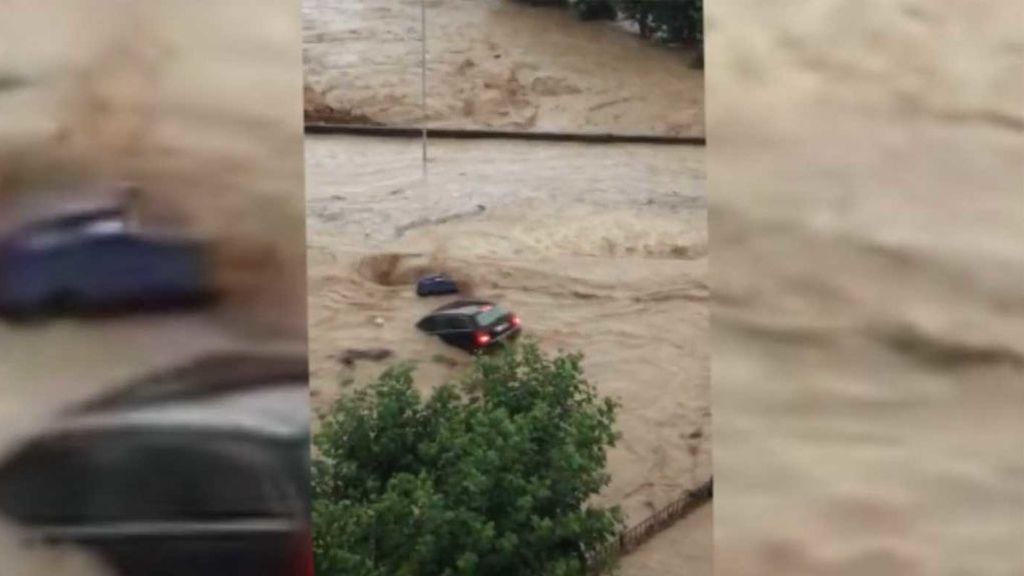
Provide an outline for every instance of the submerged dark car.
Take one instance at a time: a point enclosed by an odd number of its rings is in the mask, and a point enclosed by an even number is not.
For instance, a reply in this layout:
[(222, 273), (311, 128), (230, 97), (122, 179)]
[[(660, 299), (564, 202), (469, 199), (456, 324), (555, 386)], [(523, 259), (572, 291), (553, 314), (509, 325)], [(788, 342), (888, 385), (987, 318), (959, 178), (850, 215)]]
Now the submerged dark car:
[(428, 334), (437, 336), (448, 344), (472, 353), (478, 352), (504, 343), (518, 336), (522, 325), (518, 316), (495, 303), (481, 300), (460, 300), (439, 307), (418, 322), (417, 327)]
[(458, 293), (459, 289), (457, 283), (450, 278), (444, 275), (431, 275), (418, 280), (416, 286), (416, 292), (418, 296), (424, 296), (445, 295)]
[(130, 308), (151, 308), (199, 303), (212, 299), (213, 293), (208, 284), (203, 244), (189, 239), (133, 229), (121, 207), (114, 207), (63, 215), (33, 222), (18, 228), (0, 240), (0, 312), (10, 316), (31, 317), (54, 312), (72, 312), (105, 311)]
[(30, 439), (0, 465), (0, 513), (21, 525), (30, 540), (43, 543), (79, 545), (95, 553), (121, 576), (313, 576), (309, 517), (309, 414), (306, 357), (230, 355), (208, 357), (194, 364), (148, 377), (59, 415), (47, 430)]

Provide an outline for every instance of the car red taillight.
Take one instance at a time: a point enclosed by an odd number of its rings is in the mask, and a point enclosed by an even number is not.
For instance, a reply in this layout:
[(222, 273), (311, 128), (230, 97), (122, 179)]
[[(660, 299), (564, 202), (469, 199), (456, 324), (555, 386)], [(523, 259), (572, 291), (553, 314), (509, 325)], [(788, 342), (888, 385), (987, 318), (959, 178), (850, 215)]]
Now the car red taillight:
[(510, 321), (512, 326), (518, 327), (521, 323), (520, 318), (516, 315), (512, 315)]
[(475, 341), (477, 346), (484, 346), (488, 344), (491, 340), (491, 336), (489, 334), (482, 332), (477, 332), (475, 335)]
[(306, 528), (302, 533), (297, 540), (296, 545), (294, 561), (294, 576), (315, 576), (314, 560), (312, 536), (310, 531)]

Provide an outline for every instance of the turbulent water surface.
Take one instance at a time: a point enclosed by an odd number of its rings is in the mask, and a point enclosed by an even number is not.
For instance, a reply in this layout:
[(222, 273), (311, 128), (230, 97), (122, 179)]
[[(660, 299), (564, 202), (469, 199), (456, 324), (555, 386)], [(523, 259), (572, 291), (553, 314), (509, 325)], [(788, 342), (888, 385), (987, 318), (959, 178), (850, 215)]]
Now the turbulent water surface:
[[(680, 135), (704, 135), (703, 73), (689, 66), (694, 54), (686, 50), (656, 47), (611, 22), (578, 23), (562, 6), (539, 7), (512, 0), (426, 0), (426, 88), (427, 122), (439, 126), (533, 130), (611, 132)], [(423, 121), (421, 77), (424, 59), (420, 0), (303, 0), (306, 83), (312, 94), (358, 122), (370, 121), (391, 124), (417, 124)]]
[(713, 319), (716, 498), (716, 573), (726, 575), (1014, 576), (1024, 573), (1024, 451), (1024, 251), (1024, 53), (1021, 49), (1021, 2), (832, 1), (771, 3), (728, 0), (709, 3), (711, 29), (708, 50), (711, 205), (715, 307)]
[[(586, 372), (602, 393), (620, 399), (622, 440), (610, 455), (612, 482), (601, 500), (622, 505), (633, 524), (711, 475), (710, 392), (708, 388), (707, 241), (704, 151), (698, 148), (478, 141), (474, 142), (431, 141), (425, 179), (419, 142), (319, 136), (307, 138), (311, 342), (316, 406), (373, 377), (384, 365), (373, 362), (338, 363), (346, 347), (388, 348), (396, 354), (390, 360), (415, 360), (423, 388), (457, 377), (469, 361), (464, 355), (418, 333), (413, 324), (439, 302), (415, 298), (412, 285), (419, 273), (444, 270), (458, 277), (475, 295), (498, 300), (520, 313), (527, 333), (548, 350), (584, 351)], [(703, 135), (703, 74), (689, 66), (690, 52), (656, 47), (612, 23), (576, 23), (564, 9), (493, 0), (439, 0), (426, 2), (426, 52), (424, 60), (420, 2), (303, 0), (307, 106), (327, 103), (352, 122), (423, 123), (422, 62), (426, 62), (426, 122), (438, 126), (552, 131)], [(710, 573), (711, 515), (706, 513), (680, 524), (623, 567), (627, 576)], [(687, 546), (687, 562), (671, 562), (672, 547)]]
[(469, 357), (417, 332), (413, 324), (439, 302), (415, 297), (413, 281), (425, 271), (445, 271), (464, 281), (476, 296), (496, 299), (521, 314), (526, 331), (546, 348), (584, 351), (586, 372), (602, 393), (618, 398), (624, 404), (619, 422), (623, 438), (610, 457), (613, 480), (603, 500), (621, 504), (634, 523), (710, 475), (710, 417), (707, 349), (706, 218), (702, 148), (677, 147), (435, 141), (431, 147), (428, 178), (421, 182), (416, 141), (320, 136), (307, 138), (312, 362), (317, 405), (339, 394), (349, 379), (362, 384), (382, 368), (375, 363), (340, 366), (336, 356), (348, 347), (390, 348), (400, 360), (418, 361), (420, 382), (425, 388), (456, 376), (466, 365)]
[[(0, 227), (12, 225), (13, 206), (62, 201), (98, 184), (129, 181), (142, 186), (140, 213), (147, 224), (169, 225), (213, 241), (214, 280), (227, 292), (226, 306), (209, 312), (86, 320), (61, 320), (22, 327), (0, 322), (0, 453), (6, 454), (20, 435), (38, 428), (58, 409), (145, 371), (181, 361), (214, 348), (284, 344), (301, 348), (305, 327), (300, 53), (298, 10), (276, 1), (247, 1), (0, 0)], [(0, 554), (4, 575), (92, 575), (92, 561), (75, 552), (26, 547), (7, 524), (0, 526)]]

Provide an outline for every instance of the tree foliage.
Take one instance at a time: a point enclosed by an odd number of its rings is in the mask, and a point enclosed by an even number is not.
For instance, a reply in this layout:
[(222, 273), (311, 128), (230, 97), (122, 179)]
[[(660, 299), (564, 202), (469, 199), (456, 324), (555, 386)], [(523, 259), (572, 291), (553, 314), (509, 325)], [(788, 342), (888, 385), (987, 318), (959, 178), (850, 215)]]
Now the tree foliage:
[(571, 10), (582, 20), (613, 19), (620, 17), (637, 23), (642, 36), (670, 43), (687, 42), (697, 42), (703, 40), (703, 0), (567, 0)]
[(617, 18), (618, 14), (615, 7), (610, 0), (568, 0), (569, 7), (576, 16), (581, 20), (613, 20)]
[(637, 22), (642, 35), (647, 38), (654, 38), (667, 42), (699, 41), (703, 39), (703, 13), (702, 0), (611, 0), (622, 17)]
[(412, 369), (405, 365), (388, 370), (371, 386), (334, 403), (316, 436), (313, 481), (314, 548), (317, 574), (332, 576), (574, 576), (584, 574), (586, 557), (613, 539), (621, 527), (619, 511), (592, 505), (589, 500), (607, 484), (606, 450), (615, 443), (615, 402), (601, 398), (583, 376), (579, 355), (544, 356), (532, 342), (510, 352), (478, 359), (470, 375), (460, 384), (444, 385), (423, 398), (414, 387)]

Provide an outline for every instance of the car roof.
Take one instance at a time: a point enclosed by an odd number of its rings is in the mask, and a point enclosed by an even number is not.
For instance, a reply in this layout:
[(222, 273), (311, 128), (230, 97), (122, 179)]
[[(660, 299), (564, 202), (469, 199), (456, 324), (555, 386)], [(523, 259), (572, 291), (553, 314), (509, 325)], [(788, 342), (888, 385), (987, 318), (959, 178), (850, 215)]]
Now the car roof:
[(308, 387), (284, 384), (279, 386), (238, 392), (205, 398), (192, 398), (106, 411), (91, 411), (60, 419), (47, 431), (49, 435), (96, 431), (119, 431), (137, 430), (239, 434), (269, 438), (285, 439), (304, 438), (309, 434), (310, 420)]
[(110, 206), (96, 207), (88, 210), (68, 212), (54, 215), (27, 223), (25, 229), (32, 230), (42, 228), (55, 228), (76, 227), (99, 220), (105, 220), (115, 218), (123, 220), (128, 218), (127, 207), (114, 205)]
[(482, 308), (497, 306), (495, 303), (482, 300), (458, 300), (444, 305), (434, 310), (430, 315), (435, 315), (439, 314), (443, 315), (448, 314), (454, 315), (465, 314), (475, 314), (480, 312)]
[(203, 354), (185, 363), (146, 374), (126, 382), (105, 393), (71, 407), (67, 413), (81, 413), (91, 411), (108, 410), (175, 400), (209, 397), (216, 395), (278, 385), (282, 382), (308, 382), (308, 359), (302, 354), (228, 350)]
[(55, 433), (105, 429), (143, 428), (154, 429), (182, 429), (245, 433), (269, 436), (291, 437), (308, 435), (310, 421), (307, 360), (304, 355), (228, 352), (204, 355), (189, 363), (132, 380), (110, 392), (74, 406), (60, 414), (51, 432)]

